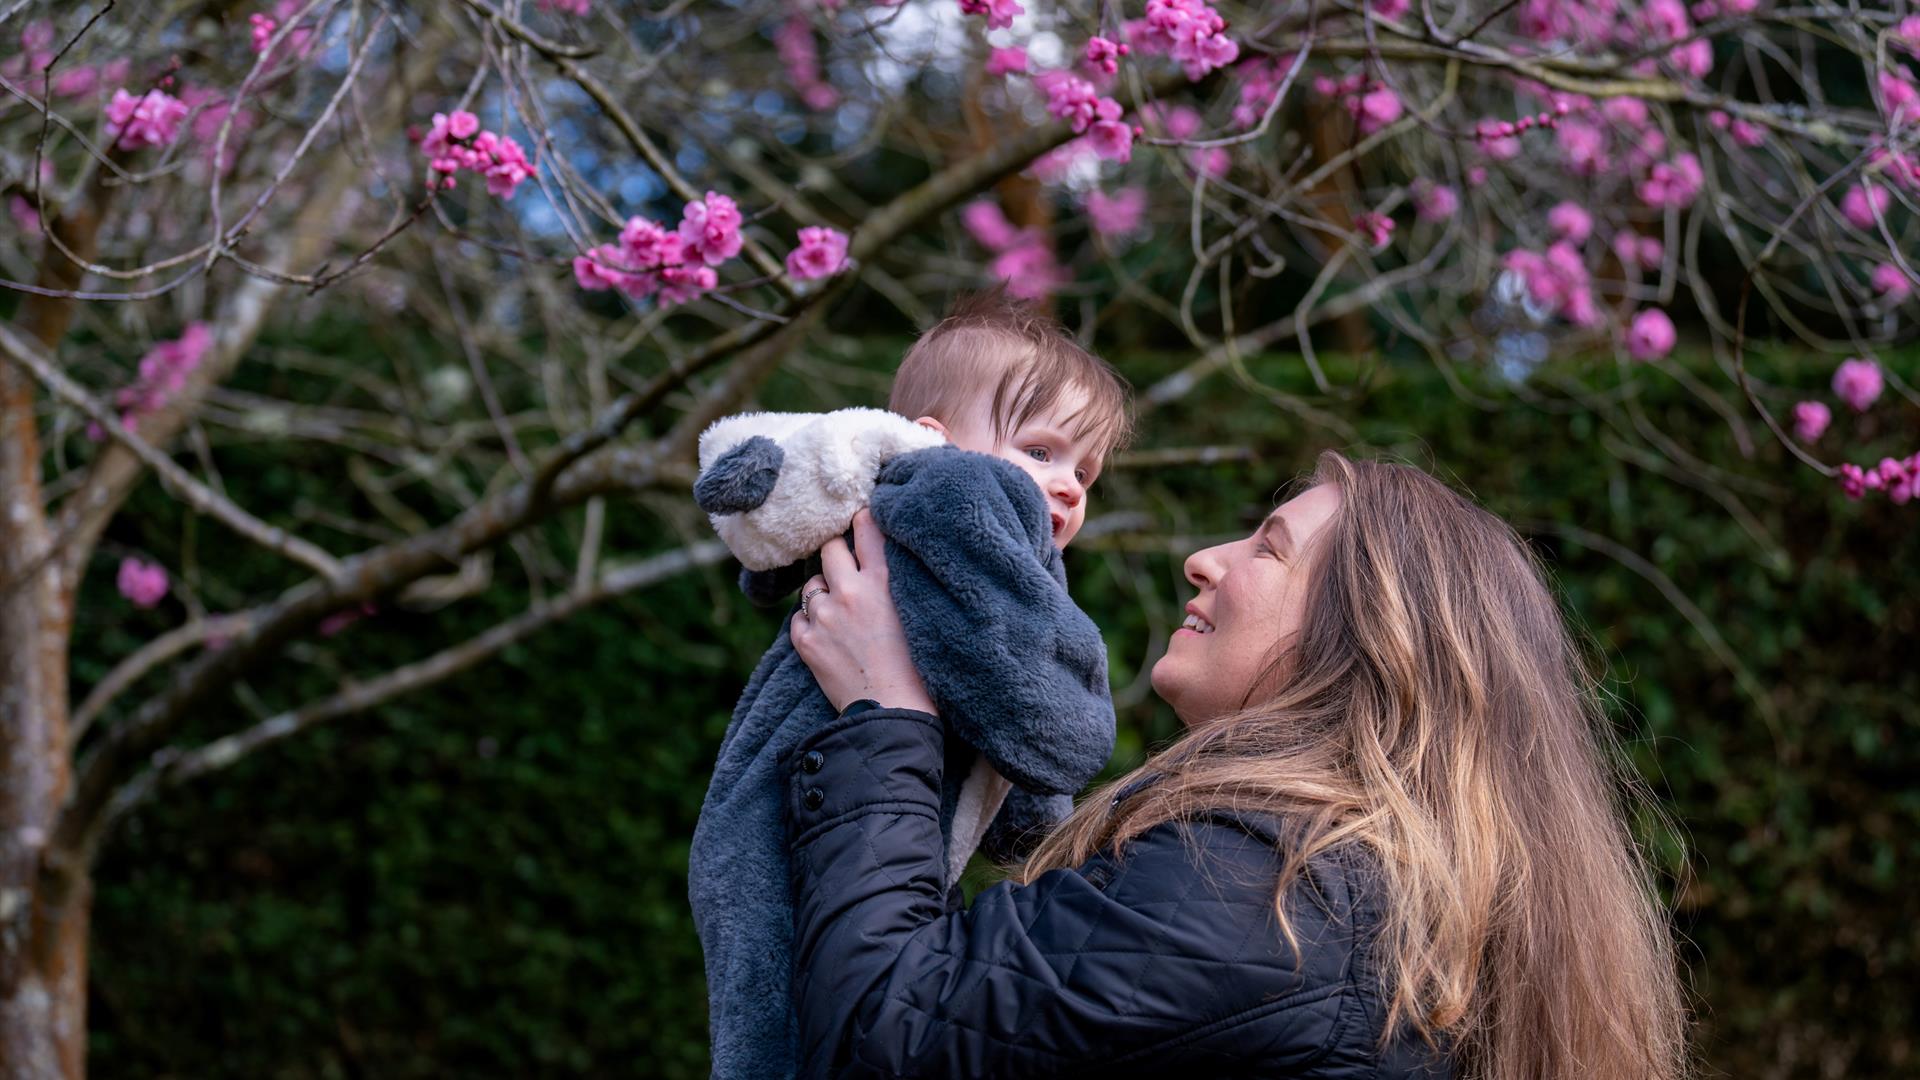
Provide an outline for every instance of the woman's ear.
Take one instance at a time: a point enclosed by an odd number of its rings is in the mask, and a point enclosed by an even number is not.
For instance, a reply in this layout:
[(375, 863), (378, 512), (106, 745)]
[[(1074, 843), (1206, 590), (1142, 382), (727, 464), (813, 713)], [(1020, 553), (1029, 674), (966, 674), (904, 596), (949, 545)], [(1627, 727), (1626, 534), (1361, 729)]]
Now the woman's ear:
[(934, 431), (951, 443), (952, 438), (948, 428), (939, 420), (931, 416), (924, 415), (917, 418), (914, 423)]

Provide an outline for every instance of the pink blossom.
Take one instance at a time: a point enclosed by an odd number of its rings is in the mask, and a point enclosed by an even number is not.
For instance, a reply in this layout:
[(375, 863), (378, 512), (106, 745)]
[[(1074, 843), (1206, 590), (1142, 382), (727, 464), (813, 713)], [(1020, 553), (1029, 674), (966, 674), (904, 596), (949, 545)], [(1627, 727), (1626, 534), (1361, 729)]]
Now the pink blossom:
[(1372, 0), (1371, 9), (1376, 16), (1388, 19), (1398, 19), (1407, 13), (1411, 5), (1411, 0)]
[(92, 93), (104, 80), (100, 69), (90, 65), (83, 65), (58, 72), (53, 81), (52, 91), (56, 96), (77, 97)]
[(541, 9), (553, 10), (578, 16), (586, 16), (589, 12), (590, 0), (536, 0), (536, 6)]
[(659, 302), (664, 306), (675, 306), (692, 300), (716, 287), (718, 283), (717, 273), (708, 265), (669, 265), (659, 270)]
[(1347, 108), (1355, 118), (1358, 132), (1362, 135), (1369, 135), (1399, 119), (1403, 111), (1401, 100), (1393, 90), (1384, 85), (1379, 85), (1364, 93), (1347, 99)]
[(1877, 76), (1884, 110), (1888, 116), (1890, 125), (1897, 128), (1920, 119), (1920, 87), (1898, 70), (1882, 70)]
[(1796, 438), (1803, 443), (1811, 443), (1817, 441), (1828, 427), (1831, 421), (1831, 410), (1823, 403), (1809, 400), (1799, 402), (1793, 407), (1792, 416)]
[(786, 266), (789, 276), (796, 280), (810, 280), (829, 277), (840, 272), (846, 262), (849, 240), (847, 235), (835, 229), (824, 227), (806, 227), (798, 231), (798, 245), (786, 256)]
[(1857, 412), (1864, 412), (1878, 399), (1884, 388), (1884, 376), (1878, 364), (1870, 359), (1850, 358), (1839, 365), (1832, 379), (1832, 391)]
[(1651, 207), (1683, 209), (1693, 203), (1704, 183), (1704, 171), (1697, 157), (1691, 153), (1682, 153), (1669, 162), (1654, 163), (1647, 178), (1638, 187), (1639, 197)]
[(1584, 243), (1591, 234), (1593, 223), (1591, 215), (1584, 208), (1570, 201), (1563, 201), (1552, 208), (1547, 215), (1548, 225), (1563, 238), (1576, 245)]
[(1203, 118), (1197, 110), (1185, 104), (1170, 107), (1156, 102), (1143, 106), (1140, 114), (1143, 118), (1157, 123), (1169, 137), (1178, 140), (1188, 140), (1198, 133), (1203, 124)]
[(1883, 167), (1885, 173), (1895, 184), (1909, 189), (1920, 190), (1920, 157), (1906, 153), (1891, 151), (1884, 146), (1876, 146), (1869, 151), (1868, 158), (1869, 164)]
[(1415, 181), (1409, 192), (1418, 219), (1431, 222), (1443, 221), (1451, 218), (1457, 213), (1460, 204), (1457, 192), (1450, 186), (1423, 179)]
[(991, 269), (993, 275), (1006, 281), (1009, 294), (1021, 299), (1042, 299), (1065, 283), (1065, 274), (1058, 264), (1052, 250), (1043, 238), (1028, 235), (1019, 243), (1003, 251), (994, 259)]
[(116, 586), (121, 595), (138, 608), (151, 609), (165, 597), (169, 589), (169, 579), (164, 567), (133, 557), (126, 557), (120, 564), (116, 579)]
[(1030, 71), (1030, 58), (1026, 50), (1020, 47), (998, 47), (990, 50), (985, 66), (985, 71), (988, 76), (997, 77), (1013, 73), (1024, 73)]
[(1606, 151), (1606, 134), (1599, 128), (1586, 120), (1568, 119), (1557, 126), (1557, 137), (1560, 148), (1570, 168), (1578, 174), (1589, 175), (1602, 171), (1608, 166), (1609, 160)]
[(1297, 57), (1290, 57), (1283, 60), (1256, 58), (1240, 66), (1238, 73), (1243, 79), (1239, 103), (1232, 112), (1233, 123), (1242, 129), (1255, 127), (1275, 101), (1283, 81), (1297, 61)]
[(1369, 248), (1374, 251), (1383, 250), (1389, 243), (1396, 224), (1389, 216), (1373, 211), (1367, 211), (1354, 216), (1354, 228), (1366, 242)]
[(1644, 268), (1651, 268), (1659, 265), (1664, 257), (1664, 245), (1659, 239), (1640, 235), (1623, 229), (1614, 235), (1612, 245), (1615, 255), (1623, 264), (1632, 265), (1636, 264)]
[(822, 79), (816, 44), (811, 27), (806, 18), (795, 14), (780, 25), (774, 36), (776, 50), (785, 66), (789, 80), (794, 86), (803, 104), (816, 111), (823, 111), (837, 105), (839, 93)]
[(962, 211), (961, 218), (963, 225), (979, 244), (990, 251), (998, 252), (1008, 249), (1020, 241), (1022, 233), (1006, 216), (997, 203), (983, 198), (966, 206)]
[(1092, 83), (1064, 73), (1049, 73), (1042, 85), (1048, 96), (1047, 112), (1057, 118), (1069, 121), (1074, 132), (1083, 133), (1097, 120), (1117, 121), (1123, 113), (1122, 107), (1111, 98), (1101, 97)]
[(1131, 234), (1138, 230), (1143, 219), (1147, 203), (1147, 192), (1141, 187), (1122, 187), (1110, 195), (1098, 190), (1089, 191), (1084, 203), (1092, 231), (1110, 240)]
[(1520, 153), (1521, 147), (1518, 138), (1514, 137), (1515, 129), (1512, 123), (1488, 117), (1480, 121), (1475, 127), (1482, 151), (1495, 160), (1510, 160)]
[(1889, 303), (1902, 303), (1911, 295), (1913, 286), (1905, 271), (1893, 263), (1879, 263), (1871, 273), (1871, 282), (1875, 290), (1887, 299)]
[(1672, 350), (1677, 338), (1675, 327), (1664, 311), (1656, 308), (1648, 308), (1636, 313), (1626, 333), (1626, 347), (1633, 359), (1645, 361), (1664, 357)]
[(1619, 97), (1609, 99), (1601, 105), (1601, 112), (1606, 118), (1620, 124), (1630, 127), (1637, 128), (1645, 126), (1648, 122), (1650, 115), (1649, 109), (1644, 100), (1632, 97)]
[(1743, 118), (1734, 118), (1729, 125), (1729, 133), (1736, 144), (1745, 148), (1757, 147), (1765, 141), (1766, 133), (1764, 128)]
[(1844, 495), (1850, 500), (1858, 500), (1862, 498), (1869, 486), (1867, 476), (1859, 466), (1851, 463), (1843, 463), (1838, 468), (1837, 479)]
[(165, 146), (174, 141), (189, 110), (180, 100), (162, 90), (150, 90), (139, 96), (130, 95), (124, 88), (116, 91), (107, 109), (107, 133), (118, 145), (131, 149)]
[(578, 286), (587, 291), (602, 291), (625, 286), (633, 275), (628, 273), (627, 269), (636, 269), (625, 261), (625, 255), (621, 248), (615, 245), (600, 245), (573, 259), (572, 266)]
[(1672, 49), (1668, 54), (1668, 60), (1677, 69), (1697, 79), (1704, 79), (1711, 71), (1713, 57), (1711, 43), (1703, 38), (1696, 38)]
[(1885, 188), (1864, 184), (1855, 184), (1843, 197), (1841, 211), (1846, 220), (1856, 228), (1866, 230), (1874, 226), (1876, 215), (1884, 215), (1890, 206), (1891, 195)]
[(136, 380), (115, 392), (114, 400), (123, 426), (136, 426), (141, 418), (159, 411), (186, 386), (188, 378), (201, 362), (214, 340), (211, 330), (205, 323), (195, 322), (186, 327), (179, 338), (156, 343), (138, 362)]
[(1119, 59), (1129, 53), (1129, 46), (1117, 43), (1103, 37), (1095, 36), (1088, 41), (1085, 50), (1084, 59), (1089, 67), (1110, 75), (1117, 73)]
[(1125, 163), (1130, 161), (1133, 138), (1133, 127), (1119, 120), (1102, 120), (1092, 125), (1088, 137), (1096, 154), (1103, 159)]
[(1911, 15), (1900, 21), (1893, 30), (1893, 41), (1897, 44), (1903, 44), (1910, 51), (1920, 54), (1920, 15)]
[(1599, 321), (1599, 311), (1592, 297), (1591, 277), (1578, 250), (1563, 240), (1550, 246), (1545, 254), (1518, 248), (1507, 253), (1503, 260), (1506, 267), (1519, 275), (1528, 294), (1535, 302), (1576, 325), (1590, 326)]
[(619, 253), (621, 264), (636, 270), (655, 270), (671, 256), (674, 262), (680, 260), (680, 238), (649, 219), (636, 216), (628, 219), (621, 231)]
[(1891, 502), (1902, 505), (1920, 495), (1920, 452), (1904, 460), (1891, 458), (1883, 459), (1879, 467), (1880, 476)]
[(1663, 41), (1679, 39), (1686, 36), (1691, 30), (1691, 22), (1681, 0), (1647, 0), (1642, 9), (1642, 16), (1653, 39)]
[(251, 47), (256, 54), (266, 52), (270, 45), (272, 36), (278, 27), (277, 21), (270, 16), (263, 13), (254, 13), (249, 16), (251, 31)]
[(19, 194), (13, 194), (8, 201), (9, 211), (17, 226), (24, 235), (38, 235), (41, 229), (40, 216), (33, 202)]
[(501, 198), (510, 198), (519, 184), (533, 175), (533, 167), (522, 149), (513, 139), (488, 131), (480, 133), (475, 139), (474, 147), (482, 156), (485, 163), (478, 168), (486, 178), (488, 193)]
[(1205, 0), (1148, 0), (1143, 25), (1138, 25), (1138, 39), (1150, 51), (1168, 53), (1181, 64), (1189, 79), (1197, 81), (1215, 68), (1232, 63), (1238, 56), (1238, 45), (1225, 35), (1226, 22)]
[(731, 197), (708, 191), (704, 199), (687, 203), (683, 211), (684, 216), (678, 232), (686, 247), (686, 256), (700, 260), (711, 266), (716, 266), (737, 255), (743, 244), (741, 232), (743, 219)]
[(1024, 8), (1015, 0), (958, 0), (962, 14), (985, 15), (989, 29), (1004, 29), (1011, 26), (1014, 18), (1024, 13)]
[(1225, 147), (1194, 147), (1187, 152), (1187, 161), (1196, 174), (1212, 179), (1223, 177), (1230, 171), (1232, 161), (1230, 152)]

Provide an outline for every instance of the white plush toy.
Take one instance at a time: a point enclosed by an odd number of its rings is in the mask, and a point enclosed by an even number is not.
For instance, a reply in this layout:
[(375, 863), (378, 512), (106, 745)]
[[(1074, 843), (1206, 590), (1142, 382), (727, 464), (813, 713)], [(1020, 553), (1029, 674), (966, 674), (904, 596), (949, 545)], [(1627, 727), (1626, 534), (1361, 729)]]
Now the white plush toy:
[(870, 501), (880, 466), (898, 455), (944, 443), (944, 436), (893, 412), (860, 406), (827, 413), (746, 413), (716, 421), (699, 439), (700, 472), (693, 494), (723, 541), (747, 570), (763, 571), (785, 567), (818, 551), (829, 540), (844, 534), (856, 512)]

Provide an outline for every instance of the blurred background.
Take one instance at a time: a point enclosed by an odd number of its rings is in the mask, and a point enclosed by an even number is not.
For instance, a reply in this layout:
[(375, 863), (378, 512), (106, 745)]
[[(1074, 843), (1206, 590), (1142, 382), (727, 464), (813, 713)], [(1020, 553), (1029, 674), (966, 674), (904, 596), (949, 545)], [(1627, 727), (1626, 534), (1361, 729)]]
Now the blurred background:
[(1125, 771), (1176, 732), (1146, 676), (1182, 614), (1186, 554), (1249, 529), (1328, 448), (1426, 467), (1515, 524), (1549, 565), (1630, 759), (1660, 810), (1635, 823), (1673, 909), (1707, 1077), (1920, 1077), (1920, 783), (1920, 422), (1920, 303), (1920, 24), (1909, 5), (1448, 0), (1115, 3), (1074, 0), (449, 0), (193, 0), (138, 5), (0, 1), (0, 764), (0, 1074), (40, 1077), (706, 1076), (705, 985), (686, 897), (687, 849), (714, 755), (743, 682), (787, 612), (752, 608), (689, 493), (697, 432), (727, 412), (880, 405), (902, 350), (960, 294), (999, 283), (1048, 310), (1135, 385), (1141, 437), (1103, 473), (1067, 563), (1073, 594), (1106, 634)]

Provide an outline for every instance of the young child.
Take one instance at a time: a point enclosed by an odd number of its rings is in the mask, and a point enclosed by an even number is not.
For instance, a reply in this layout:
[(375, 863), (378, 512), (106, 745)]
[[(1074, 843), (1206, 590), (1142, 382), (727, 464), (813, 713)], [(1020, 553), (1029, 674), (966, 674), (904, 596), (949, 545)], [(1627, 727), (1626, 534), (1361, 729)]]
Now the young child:
[[(1128, 436), (1127, 388), (1116, 373), (1044, 318), (993, 293), (964, 304), (915, 343), (899, 367), (886, 413), (857, 409), (822, 415), (756, 414), (719, 421), (703, 435), (696, 497), (745, 567), (742, 588), (762, 603), (782, 599), (812, 572), (810, 556), (868, 502), (887, 544), (888, 580), (917, 665), (948, 729), (948, 787), (941, 807), (951, 889), (974, 850), (1014, 858), (1020, 841), (1060, 818), (1110, 755), (1115, 734), (1103, 643), (1096, 628), (1068, 597), (1060, 553), (1085, 521), (1089, 490), (1106, 459)], [(782, 807), (788, 751), (835, 716), (783, 630), (750, 679), (723, 742), (689, 855), (689, 893), (707, 961), (715, 1078), (792, 1076), (797, 1066), (789, 993), (792, 919)]]

